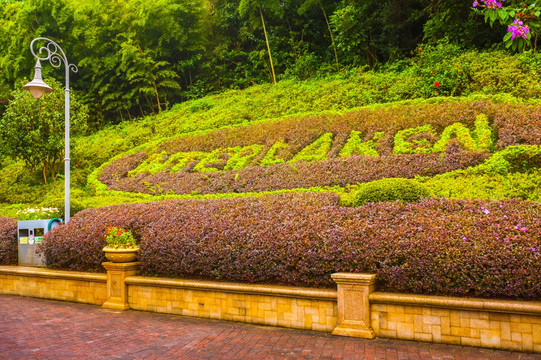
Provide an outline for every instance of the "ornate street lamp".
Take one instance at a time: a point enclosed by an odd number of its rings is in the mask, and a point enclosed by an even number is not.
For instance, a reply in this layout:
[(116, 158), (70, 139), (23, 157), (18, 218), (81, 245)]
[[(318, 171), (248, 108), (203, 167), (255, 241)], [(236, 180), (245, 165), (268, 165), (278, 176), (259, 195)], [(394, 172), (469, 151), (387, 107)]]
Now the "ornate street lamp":
[[(38, 37), (31, 41), (30, 48), (33, 55), (37, 60), (35, 71), (34, 79), (22, 88), (26, 90), (29, 90), (33, 97), (39, 98), (46, 93), (53, 92), (52, 88), (45, 83), (42, 79), (41, 72), (41, 66), (40, 61), (49, 61), (51, 65), (58, 68), (64, 63), (65, 71), (65, 157), (64, 161), (65, 169), (65, 216), (64, 220), (67, 224), (70, 219), (70, 148), (69, 144), (70, 138), (70, 102), (69, 73), (71, 69), (75, 74), (78, 70), (76, 65), (69, 63), (64, 52), (57, 43), (47, 38)], [(45, 53), (46, 56), (41, 57), (35, 53), (33, 48), (36, 41), (44, 41), (48, 43), (44, 46), (39, 48), (38, 54)]]

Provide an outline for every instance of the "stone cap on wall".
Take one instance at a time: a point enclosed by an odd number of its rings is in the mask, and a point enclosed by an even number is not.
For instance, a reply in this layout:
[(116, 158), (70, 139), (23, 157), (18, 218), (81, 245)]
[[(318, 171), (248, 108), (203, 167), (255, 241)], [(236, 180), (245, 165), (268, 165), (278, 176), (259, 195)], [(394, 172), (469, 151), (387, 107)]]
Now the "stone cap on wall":
[(314, 300), (322, 300), (337, 301), (337, 294), (336, 290), (324, 289), (304, 288), (284, 286), (264, 285), (250, 285), (238, 283), (203, 281), (165, 278), (153, 278), (138, 276), (130, 276), (125, 278), (125, 282), (130, 285), (153, 286), (180, 288), (185, 288), (195, 290), (218, 291), (237, 293), (259, 294), (264, 295), (271, 295), (287, 297), (302, 298)]
[(0, 274), (13, 275), (26, 276), (63, 279), (89, 281), (107, 283), (107, 275), (104, 273), (99, 273), (79, 272), (71, 271), (53, 270), (44, 268), (34, 267), (8, 266), (0, 266)]
[(331, 276), (334, 281), (338, 284), (347, 284), (349, 283), (359, 285), (372, 285), (376, 283), (376, 274), (356, 273), (348, 273), (340, 272), (338, 273), (333, 273)]
[(369, 300), (371, 304), (382, 304), (424, 306), (453, 309), (474, 310), (491, 312), (514, 313), (528, 315), (541, 315), (541, 302), (523, 301), (525, 302), (502, 300), (496, 300), (473, 298), (465, 298), (438, 296), (402, 294), (394, 293), (373, 292), (369, 296)]

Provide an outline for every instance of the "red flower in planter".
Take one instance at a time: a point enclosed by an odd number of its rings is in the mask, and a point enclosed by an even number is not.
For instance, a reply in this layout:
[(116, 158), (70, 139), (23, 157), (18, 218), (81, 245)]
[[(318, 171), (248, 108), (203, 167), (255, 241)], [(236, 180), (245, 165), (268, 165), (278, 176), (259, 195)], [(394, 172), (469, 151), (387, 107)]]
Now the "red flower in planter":
[(435, 82), (434, 86), (436, 87), (440, 87), (441, 84), (439, 82)]

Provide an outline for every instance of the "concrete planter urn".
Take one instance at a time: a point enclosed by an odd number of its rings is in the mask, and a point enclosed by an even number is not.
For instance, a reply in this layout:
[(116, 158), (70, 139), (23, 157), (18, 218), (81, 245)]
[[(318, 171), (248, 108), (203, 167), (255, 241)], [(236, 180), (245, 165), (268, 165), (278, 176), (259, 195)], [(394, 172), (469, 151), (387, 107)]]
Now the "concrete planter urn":
[(103, 250), (105, 253), (106, 258), (110, 261), (114, 263), (126, 263), (135, 261), (137, 257), (137, 252), (139, 249), (139, 247), (131, 248), (116, 248), (104, 247)]
[(134, 237), (131, 231), (124, 229), (120, 227), (108, 226), (104, 238), (106, 242), (106, 245), (103, 249), (108, 260), (114, 263), (127, 263), (135, 261), (137, 257), (137, 252), (139, 249), (138, 242)]

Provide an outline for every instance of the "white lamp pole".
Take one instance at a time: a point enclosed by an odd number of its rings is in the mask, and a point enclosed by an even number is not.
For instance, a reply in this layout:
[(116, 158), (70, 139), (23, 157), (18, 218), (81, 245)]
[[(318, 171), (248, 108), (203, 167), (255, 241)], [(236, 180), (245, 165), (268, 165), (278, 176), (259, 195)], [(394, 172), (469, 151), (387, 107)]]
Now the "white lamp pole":
[[(69, 73), (71, 69), (75, 74), (78, 70), (76, 65), (69, 63), (64, 52), (57, 43), (47, 38), (38, 37), (31, 41), (30, 48), (33, 55), (37, 60), (35, 71), (34, 79), (22, 88), (28, 91), (36, 98), (40, 98), (43, 94), (54, 91), (42, 80), (40, 60), (45, 61), (49, 61), (51, 65), (58, 68), (64, 63), (65, 69), (65, 77), (66, 81), (65, 86), (65, 157), (64, 161), (65, 167), (65, 223), (68, 223), (70, 219), (70, 130), (70, 102)], [(45, 53), (46, 56), (42, 57), (38, 56), (34, 51), (33, 46), (36, 41), (44, 41), (48, 43), (44, 46), (39, 48), (39, 54)]]

